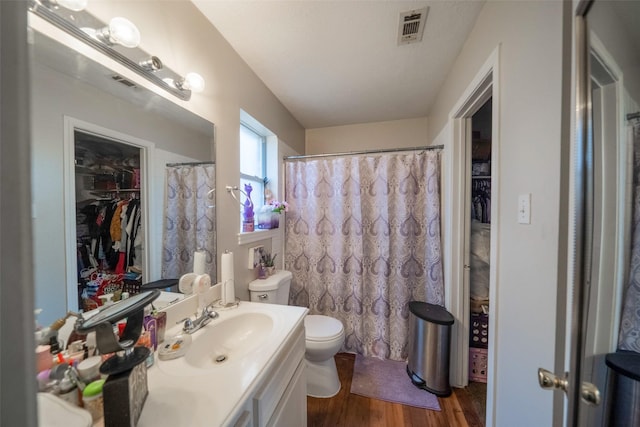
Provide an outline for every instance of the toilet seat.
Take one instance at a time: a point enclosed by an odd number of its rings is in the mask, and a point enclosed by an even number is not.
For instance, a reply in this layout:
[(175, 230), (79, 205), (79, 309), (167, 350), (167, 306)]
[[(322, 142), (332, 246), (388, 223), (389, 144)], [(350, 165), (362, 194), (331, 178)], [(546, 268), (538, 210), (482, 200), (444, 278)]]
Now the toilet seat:
[(344, 331), (343, 324), (338, 320), (329, 316), (319, 315), (307, 315), (304, 320), (306, 340), (313, 342), (322, 342), (331, 341), (340, 338)]

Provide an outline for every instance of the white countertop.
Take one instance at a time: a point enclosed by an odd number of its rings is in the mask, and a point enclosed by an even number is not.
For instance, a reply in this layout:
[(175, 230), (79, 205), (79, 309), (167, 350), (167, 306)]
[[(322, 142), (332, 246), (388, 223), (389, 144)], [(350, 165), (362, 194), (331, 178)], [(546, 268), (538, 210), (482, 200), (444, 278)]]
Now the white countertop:
[[(194, 342), (218, 323), (249, 312), (257, 312), (269, 315), (273, 321), (273, 331), (267, 340), (247, 356), (234, 360), (230, 359), (212, 369), (193, 371), (180, 369), (185, 363), (184, 358), (167, 361), (159, 360), (156, 353), (155, 363), (148, 371), (148, 386), (149, 392), (138, 425), (142, 427), (151, 426), (221, 426), (229, 424), (241, 411), (242, 406), (255, 389), (287, 340), (302, 322), (308, 309), (301, 307), (257, 303), (242, 301), (237, 308), (218, 311), (220, 316), (192, 335)], [(165, 340), (181, 331), (180, 325), (170, 327), (168, 322)]]

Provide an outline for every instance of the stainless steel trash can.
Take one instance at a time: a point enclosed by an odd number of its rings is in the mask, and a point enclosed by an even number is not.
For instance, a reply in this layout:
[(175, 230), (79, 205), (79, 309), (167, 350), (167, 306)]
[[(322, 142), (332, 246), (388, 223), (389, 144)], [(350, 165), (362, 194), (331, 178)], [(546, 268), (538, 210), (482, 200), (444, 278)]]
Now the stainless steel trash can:
[(619, 352), (607, 354), (605, 358), (606, 364), (609, 368), (607, 384), (606, 401), (606, 426), (611, 427), (635, 427), (640, 426), (640, 354), (632, 351), (617, 351)]
[(419, 301), (411, 301), (409, 305), (409, 352), (407, 364), (407, 372), (413, 384), (438, 396), (444, 397), (452, 394), (449, 380), (449, 370), (451, 327), (454, 322), (454, 317), (444, 307)]

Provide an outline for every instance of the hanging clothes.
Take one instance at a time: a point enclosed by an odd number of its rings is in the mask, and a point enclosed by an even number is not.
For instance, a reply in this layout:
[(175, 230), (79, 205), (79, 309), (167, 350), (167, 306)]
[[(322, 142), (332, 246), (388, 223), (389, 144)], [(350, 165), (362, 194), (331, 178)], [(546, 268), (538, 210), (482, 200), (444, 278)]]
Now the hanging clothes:
[(491, 218), (490, 206), (491, 204), (491, 178), (474, 178), (472, 180), (472, 218), (484, 223), (491, 223)]

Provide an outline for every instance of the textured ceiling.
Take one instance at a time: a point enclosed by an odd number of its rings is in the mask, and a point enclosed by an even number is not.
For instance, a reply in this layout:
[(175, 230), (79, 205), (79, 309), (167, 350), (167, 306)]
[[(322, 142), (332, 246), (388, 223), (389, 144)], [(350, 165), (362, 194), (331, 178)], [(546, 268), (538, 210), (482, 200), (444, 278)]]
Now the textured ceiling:
[[(427, 116), (441, 86), (470, 31), (484, 1), (430, 1), (426, 2), (388, 1), (324, 1), (302, 0), (292, 1), (192, 0), (251, 68), (300, 123), (307, 129), (340, 125), (412, 118)], [(398, 46), (397, 37), (400, 13), (429, 6), (423, 42)]]

